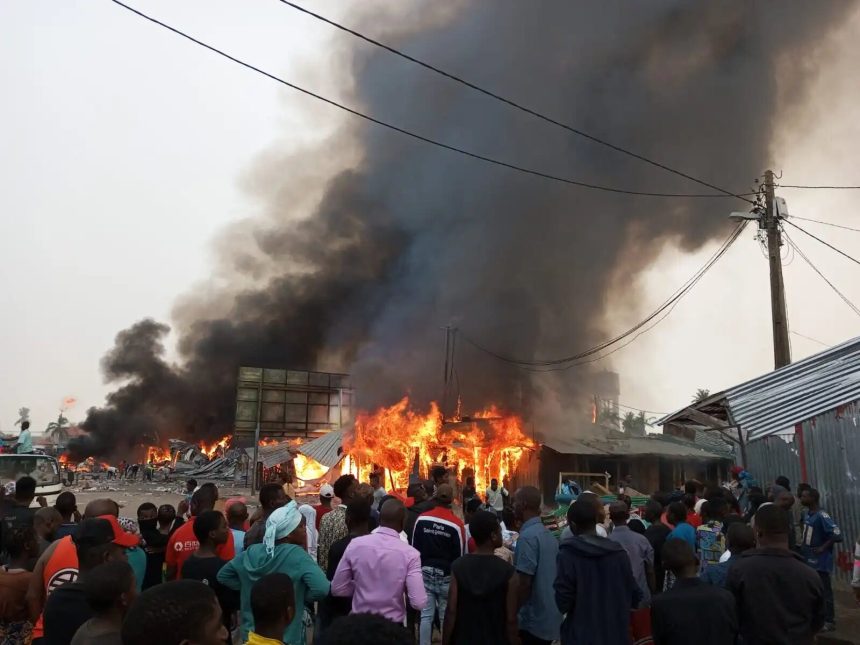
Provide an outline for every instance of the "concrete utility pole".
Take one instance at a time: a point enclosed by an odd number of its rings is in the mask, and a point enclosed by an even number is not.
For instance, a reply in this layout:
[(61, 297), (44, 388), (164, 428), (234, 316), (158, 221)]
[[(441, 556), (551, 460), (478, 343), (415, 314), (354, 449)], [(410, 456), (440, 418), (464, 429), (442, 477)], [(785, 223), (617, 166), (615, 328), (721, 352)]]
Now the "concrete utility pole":
[(765, 174), (766, 209), (761, 221), (761, 227), (766, 231), (770, 272), (770, 282), (775, 370), (785, 366), (791, 363), (788, 324), (786, 310), (784, 286), (781, 257), (781, 230), (779, 224), (779, 214), (776, 209), (774, 190), (774, 173), (769, 169)]

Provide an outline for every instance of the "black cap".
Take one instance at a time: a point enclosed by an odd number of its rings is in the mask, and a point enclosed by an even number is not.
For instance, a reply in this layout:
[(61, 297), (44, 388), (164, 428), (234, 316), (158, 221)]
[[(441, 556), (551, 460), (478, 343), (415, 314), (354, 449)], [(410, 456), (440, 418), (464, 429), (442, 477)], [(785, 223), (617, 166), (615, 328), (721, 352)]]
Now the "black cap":
[(73, 542), (77, 545), (85, 545), (96, 546), (110, 543), (114, 541), (114, 531), (110, 522), (104, 519), (94, 518), (81, 520), (73, 536)]

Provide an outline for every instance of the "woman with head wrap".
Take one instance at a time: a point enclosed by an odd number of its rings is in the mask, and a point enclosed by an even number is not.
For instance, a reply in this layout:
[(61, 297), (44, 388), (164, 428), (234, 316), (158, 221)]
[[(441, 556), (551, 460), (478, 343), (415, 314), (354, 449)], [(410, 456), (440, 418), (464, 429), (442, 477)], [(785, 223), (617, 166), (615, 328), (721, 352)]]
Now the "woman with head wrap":
[[(249, 632), (253, 630), (254, 623), (250, 600), (252, 587), (263, 576), (274, 573), (287, 574), (293, 582), (296, 607), (303, 607), (307, 601), (313, 602), (324, 598), (329, 594), (330, 584), (323, 572), (306, 550), (307, 534), (304, 516), (295, 502), (291, 500), (287, 505), (272, 512), (266, 521), (265, 537), (262, 544), (253, 544), (221, 569), (218, 575), (218, 581), (227, 587), (240, 591), (241, 611), (241, 631), (243, 642), (247, 641)], [(305, 639), (302, 612), (297, 613), (285, 631), (283, 641), (287, 645), (304, 645)]]
[(319, 534), (316, 528), (316, 511), (311, 505), (303, 504), (298, 507), (299, 512), (301, 513), (304, 519), (307, 534), (306, 547), (307, 551), (316, 562), (317, 560), (317, 554), (318, 538)]

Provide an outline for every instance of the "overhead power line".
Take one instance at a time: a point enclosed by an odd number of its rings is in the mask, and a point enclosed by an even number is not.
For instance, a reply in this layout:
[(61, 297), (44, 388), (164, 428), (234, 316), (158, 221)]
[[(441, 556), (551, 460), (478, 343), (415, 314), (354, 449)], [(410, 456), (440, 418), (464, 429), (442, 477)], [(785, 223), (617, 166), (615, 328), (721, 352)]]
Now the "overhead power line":
[(858, 260), (852, 256), (822, 239), (809, 232), (789, 220), (791, 219), (783, 219), (782, 221), (786, 222), (806, 235), (821, 243), (848, 259), (857, 264), (860, 265), (860, 260)]
[(725, 195), (678, 193), (631, 190), (602, 185), (576, 180), (529, 168), (484, 155), (436, 140), (371, 116), (288, 81), (242, 60), (117, 0), (111, 0), (115, 4), (139, 16), (237, 64), (260, 74), (285, 86), (370, 122), (428, 144), (494, 165), (538, 177), (584, 188), (606, 192), (639, 196), (684, 198), (691, 197), (714, 197), (739, 196), (725, 191)]
[[(732, 232), (705, 264), (664, 302), (644, 319), (623, 333), (598, 345), (572, 355), (551, 359), (538, 360), (517, 358), (488, 348), (461, 332), (463, 339), (476, 348), (501, 361), (536, 371), (553, 371), (570, 368), (574, 365), (565, 365), (576, 361), (591, 362), (604, 358), (625, 346), (618, 347), (607, 353), (587, 361), (582, 360), (600, 353), (630, 336), (639, 332), (628, 344), (663, 320), (680, 300), (688, 293), (718, 260), (723, 256), (744, 230), (747, 222), (743, 220)], [(660, 317), (653, 326), (645, 327), (652, 321)]]
[(813, 342), (825, 347), (830, 347), (833, 345), (830, 345), (814, 338), (800, 333), (790, 329), (790, 333), (799, 337)]
[(791, 238), (783, 228), (783, 234), (790, 245), (792, 245), (797, 253), (830, 288), (860, 317), (860, 309), (831, 282), (806, 255)]
[(288, 0), (278, 0), (286, 5), (382, 49), (440, 75), (548, 123), (552, 124), (595, 143), (717, 191), (720, 194), (686, 195), (692, 197), (713, 197), (717, 196), (736, 197), (754, 205), (756, 203), (746, 197), (757, 193), (737, 194), (625, 148), (552, 118), (522, 104), (481, 87), (454, 74), (412, 56), (348, 27)]
[(834, 190), (856, 190), (860, 189), (860, 186), (841, 185), (800, 185), (778, 184), (777, 188), (804, 189), (811, 189)]
[(816, 223), (855, 232), (860, 232), (860, 229), (850, 227), (843, 225), (825, 221), (801, 217), (791, 215), (789, 219), (799, 220)]
[(552, 366), (540, 368), (521, 365), (515, 365), (520, 369), (537, 373), (566, 371), (582, 365), (595, 363), (605, 359), (630, 345), (643, 335), (649, 332), (661, 323), (665, 318), (669, 316), (677, 305), (679, 301), (675, 301), (661, 316), (652, 322), (646, 327), (641, 329), (634, 335), (626, 340), (626, 342), (617, 345), (608, 351), (575, 361), (557, 366)]
[(602, 397), (600, 397), (600, 400), (605, 402), (617, 404), (620, 408), (629, 410), (657, 415), (665, 416), (670, 413), (650, 410), (628, 405), (626, 404)]

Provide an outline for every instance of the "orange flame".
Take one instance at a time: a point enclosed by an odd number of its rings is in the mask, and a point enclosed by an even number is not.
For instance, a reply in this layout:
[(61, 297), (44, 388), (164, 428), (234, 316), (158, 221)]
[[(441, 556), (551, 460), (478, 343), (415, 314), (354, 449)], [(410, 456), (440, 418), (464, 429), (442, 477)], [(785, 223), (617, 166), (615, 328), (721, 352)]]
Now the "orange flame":
[(146, 459), (145, 463), (159, 463), (172, 460), (172, 457), (170, 451), (157, 446), (151, 446), (147, 448)]
[(207, 457), (211, 459), (216, 456), (219, 450), (225, 451), (231, 440), (231, 435), (226, 435), (216, 442), (208, 445), (204, 442), (200, 442), (199, 446), (201, 450)]
[(302, 454), (296, 454), (293, 461), (294, 469), (295, 467), (296, 478), (302, 481), (314, 480), (324, 476), (329, 469), (313, 459)]
[(100, 471), (103, 472), (110, 466), (105, 462), (98, 462), (92, 457), (88, 457), (88, 458), (76, 465), (76, 472), (93, 472), (97, 470), (97, 466)]
[(410, 409), (408, 396), (399, 402), (371, 413), (358, 413), (353, 431), (344, 438), (344, 451), (348, 455), (343, 468), (365, 480), (375, 465), (384, 471), (386, 485), (402, 491), (407, 487), (409, 475), (417, 459), (419, 467), (425, 470), (435, 463), (442, 463), (462, 473), (470, 471), (479, 490), (485, 488), (491, 478), (502, 479), (513, 472), (525, 450), (534, 447), (534, 442), (523, 434), (521, 418), (501, 413), (495, 406), (475, 414), (475, 418), (445, 424), (437, 405), (432, 403), (428, 412), (423, 415)]

